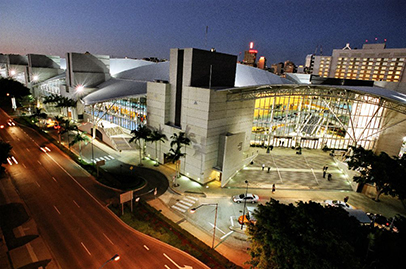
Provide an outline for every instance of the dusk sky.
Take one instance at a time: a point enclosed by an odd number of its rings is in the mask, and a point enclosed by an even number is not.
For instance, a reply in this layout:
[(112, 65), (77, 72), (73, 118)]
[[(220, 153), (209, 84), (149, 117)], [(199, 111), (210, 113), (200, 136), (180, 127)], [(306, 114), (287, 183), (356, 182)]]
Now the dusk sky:
[[(268, 65), (276, 62), (291, 60), (297, 65), (304, 64), (306, 55), (315, 52), (317, 46), (322, 46), (323, 55), (331, 55), (333, 49), (343, 48), (348, 42), (352, 48), (361, 48), (366, 39), (371, 43), (382, 42), (387, 38), (387, 48), (406, 48), (406, 0), (260, 0), (256, 1), (224, 0), (109, 0), (45, 0), (10, 1), (0, 0), (0, 53), (28, 54), (30, 53), (65, 56), (65, 52), (87, 52), (108, 55), (112, 57), (128, 57), (139, 58), (148, 57), (169, 58), (169, 48), (186, 48), (191, 47), (205, 49), (215, 48), (219, 52), (237, 55), (241, 52), (240, 61), (252, 40), (260, 56), (266, 56)], [(205, 35), (208, 25), (207, 46)]]

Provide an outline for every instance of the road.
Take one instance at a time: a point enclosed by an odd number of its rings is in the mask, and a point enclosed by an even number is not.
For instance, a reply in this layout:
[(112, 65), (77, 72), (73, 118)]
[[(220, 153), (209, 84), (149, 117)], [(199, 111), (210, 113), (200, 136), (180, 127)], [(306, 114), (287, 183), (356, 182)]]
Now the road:
[[(209, 268), (186, 253), (127, 227), (83, 186), (81, 182), (91, 182), (92, 180), (86, 171), (66, 156), (57, 148), (51, 144), (46, 144), (51, 152), (42, 152), (38, 146), (48, 143), (34, 131), (28, 128), (17, 126), (7, 127), (0, 131), (1, 138), (12, 145), (12, 154), (18, 163), (7, 167), (9, 172), (20, 195), (27, 205), (33, 218), (36, 222), (41, 235), (49, 247), (55, 259), (61, 268), (98, 268), (115, 254), (119, 254), (121, 258), (118, 262), (110, 262), (103, 268)], [(0, 124), (5, 124), (9, 116), (0, 110)], [(111, 193), (107, 195), (115, 195)]]

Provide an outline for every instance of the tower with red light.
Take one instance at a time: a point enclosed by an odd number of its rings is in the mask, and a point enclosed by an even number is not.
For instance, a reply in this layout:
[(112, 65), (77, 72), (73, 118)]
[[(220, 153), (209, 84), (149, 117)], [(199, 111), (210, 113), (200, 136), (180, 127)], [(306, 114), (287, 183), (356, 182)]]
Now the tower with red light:
[(258, 51), (254, 49), (254, 43), (252, 42), (250, 42), (249, 50), (245, 51), (244, 55), (243, 64), (249, 65), (252, 66), (256, 66), (256, 59)]

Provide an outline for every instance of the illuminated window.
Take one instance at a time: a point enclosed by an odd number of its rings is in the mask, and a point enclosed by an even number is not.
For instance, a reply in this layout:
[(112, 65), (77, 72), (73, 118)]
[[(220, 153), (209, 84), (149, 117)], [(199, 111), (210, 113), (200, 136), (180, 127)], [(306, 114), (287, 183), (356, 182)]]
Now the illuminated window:
[(393, 74), (393, 71), (389, 71), (388, 74)]
[(394, 70), (394, 67), (389, 67), (389, 70)]
[(399, 62), (398, 65), (399, 66), (403, 66), (404, 63), (403, 62)]
[(388, 61), (388, 58), (384, 58), (384, 61)]
[(379, 78), (382, 79), (386, 76), (383, 75), (380, 75)]
[(387, 77), (388, 79), (392, 79), (393, 76), (389, 75)]
[(373, 62), (368, 62), (368, 65), (373, 65)]
[(402, 67), (397, 67), (396, 70), (402, 70)]
[(392, 58), (392, 61), (396, 61), (398, 59), (396, 58)]
[(394, 76), (395, 79), (399, 79), (399, 76)]
[(375, 74), (376, 74), (379, 72), (377, 71), (372, 72)]
[(399, 61), (403, 61), (401, 62), (405, 61), (405, 58), (399, 58)]
[(385, 74), (385, 71), (381, 71), (380, 74)]
[(397, 63), (394, 62), (391, 62), (390, 65), (393, 66)]
[(395, 73), (396, 75), (400, 75), (400, 71), (396, 71)]
[(386, 66), (388, 63), (387, 62), (383, 62), (382, 65)]

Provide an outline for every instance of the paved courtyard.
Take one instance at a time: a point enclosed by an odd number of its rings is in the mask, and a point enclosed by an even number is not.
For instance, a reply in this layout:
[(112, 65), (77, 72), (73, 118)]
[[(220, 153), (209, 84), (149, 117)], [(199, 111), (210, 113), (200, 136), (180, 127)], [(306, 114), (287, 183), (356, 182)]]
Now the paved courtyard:
[[(308, 189), (331, 190), (352, 190), (349, 180), (346, 177), (336, 166), (333, 158), (329, 154), (319, 150), (303, 150), (301, 155), (297, 154), (295, 150), (285, 148), (281, 149), (278, 148), (266, 154), (265, 150), (259, 150), (256, 157), (253, 159), (253, 163), (241, 170), (227, 183), (226, 187), (233, 188), (246, 188), (245, 180), (249, 180), (249, 188), (271, 189), (274, 183), (277, 189)], [(323, 179), (323, 166), (329, 166), (325, 177)], [(332, 178), (329, 182), (326, 175), (330, 173)], [(266, 166), (262, 168), (263, 163)], [(270, 172), (267, 171), (270, 166)]]

